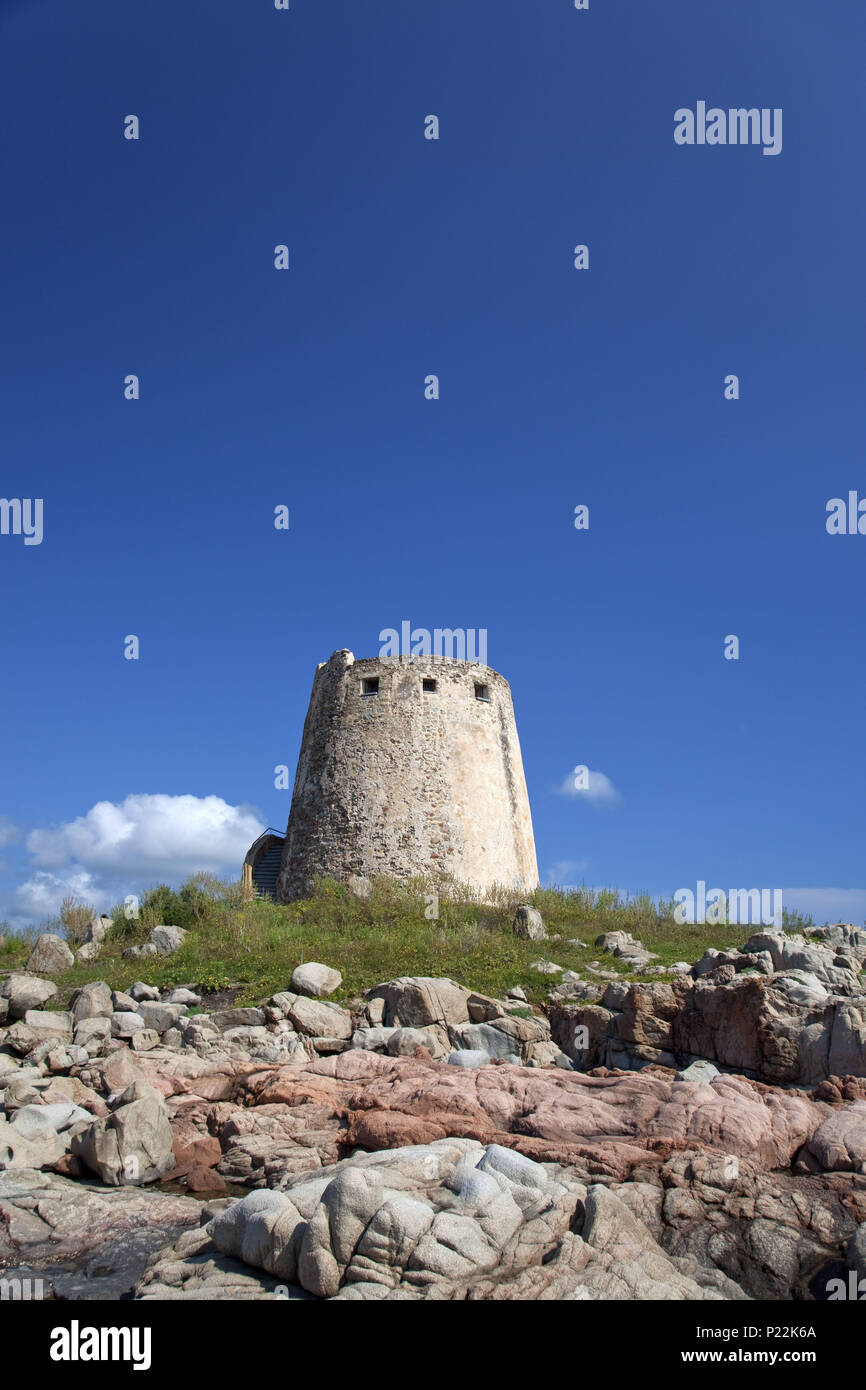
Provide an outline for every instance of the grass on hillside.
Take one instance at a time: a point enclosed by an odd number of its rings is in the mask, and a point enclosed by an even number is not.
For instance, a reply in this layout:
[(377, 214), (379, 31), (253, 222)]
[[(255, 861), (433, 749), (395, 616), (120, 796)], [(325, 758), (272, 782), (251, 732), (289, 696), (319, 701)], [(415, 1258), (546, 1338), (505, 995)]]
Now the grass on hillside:
[[(603, 931), (626, 930), (659, 956), (659, 966), (698, 959), (707, 947), (743, 947), (753, 928), (677, 924), (672, 904), (659, 905), (647, 895), (624, 898), (614, 892), (541, 888), (529, 900), (541, 911), (548, 933), (561, 939), (538, 942), (522, 941), (511, 932), (516, 898), (504, 891), (492, 902), (479, 906), (457, 888), (440, 895), (437, 919), (426, 918), (428, 888), (421, 880), (405, 886), (383, 878), (373, 884), (369, 897), (361, 899), (333, 880), (320, 880), (311, 898), (281, 907), (268, 900), (245, 900), (240, 884), (225, 884), (206, 874), (198, 874), (176, 892), (161, 884), (143, 897), (138, 918), (126, 919), (122, 905), (113, 910), (114, 925), (96, 963), (75, 966), (56, 979), (61, 991), (53, 1006), (64, 1007), (73, 989), (89, 981), (102, 980), (123, 991), (138, 979), (160, 987), (183, 984), (218, 993), (237, 983), (242, 987), (235, 1004), (255, 1003), (288, 986), (293, 969), (303, 961), (319, 961), (341, 970), (343, 983), (334, 1000), (357, 997), (378, 983), (402, 975), (446, 976), (494, 997), (519, 984), (532, 1002), (541, 1003), (557, 979), (531, 970), (530, 963), (543, 957), (593, 980), (584, 967), (591, 961), (626, 978), (631, 974), (623, 963), (595, 948), (595, 938)], [(82, 913), (64, 903), (70, 922), (50, 921), (25, 937), (9, 936), (0, 951), (0, 970), (23, 969), (34, 937), (45, 930), (69, 935), (73, 951)], [(191, 932), (182, 949), (169, 958), (121, 959), (124, 948), (145, 942), (153, 925), (180, 925)], [(787, 924), (801, 930), (812, 921), (790, 917)], [(569, 937), (585, 942), (585, 947), (569, 944)]]

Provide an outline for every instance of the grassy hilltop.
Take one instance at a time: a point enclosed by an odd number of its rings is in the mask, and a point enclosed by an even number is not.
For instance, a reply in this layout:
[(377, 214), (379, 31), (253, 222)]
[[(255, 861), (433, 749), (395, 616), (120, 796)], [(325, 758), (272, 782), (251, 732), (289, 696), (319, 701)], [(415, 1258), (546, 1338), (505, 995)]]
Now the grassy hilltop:
[[(160, 987), (187, 983), (213, 993), (241, 984), (236, 1003), (252, 1003), (288, 987), (292, 970), (303, 961), (321, 961), (341, 971), (344, 984), (334, 999), (354, 998), (382, 981), (402, 975), (448, 976), (483, 993), (497, 996), (520, 984), (531, 1002), (541, 1002), (556, 980), (530, 968), (541, 957), (583, 974), (587, 963), (598, 959), (603, 968), (629, 977), (627, 964), (597, 950), (594, 939), (603, 931), (626, 930), (659, 956), (658, 966), (697, 959), (707, 947), (742, 947), (754, 929), (740, 926), (681, 925), (674, 921), (672, 903), (660, 905), (646, 895), (625, 898), (606, 890), (542, 888), (528, 898), (542, 913), (550, 941), (535, 942), (518, 939), (511, 930), (517, 898), (510, 891), (481, 906), (456, 889), (440, 896), (437, 918), (428, 920), (425, 883), (399, 885), (387, 878), (374, 882), (369, 897), (361, 899), (333, 880), (321, 880), (310, 898), (281, 907), (269, 900), (245, 899), (240, 883), (228, 884), (198, 873), (177, 892), (161, 884), (144, 895), (137, 918), (126, 919), (122, 905), (111, 911), (114, 923), (97, 962), (76, 965), (57, 979), (62, 994), (53, 1002), (61, 1008), (73, 989), (91, 980), (106, 980), (115, 989), (126, 989), (137, 979)], [(65, 936), (74, 951), (94, 911), (88, 905), (67, 902), (60, 917), (23, 936), (8, 936), (0, 952), (0, 970), (22, 969), (35, 936), (47, 930)], [(145, 942), (153, 925), (172, 924), (191, 931), (182, 949), (170, 957), (122, 960), (125, 948)], [(803, 929), (812, 923), (786, 913), (786, 925)], [(586, 946), (568, 944), (571, 937)]]

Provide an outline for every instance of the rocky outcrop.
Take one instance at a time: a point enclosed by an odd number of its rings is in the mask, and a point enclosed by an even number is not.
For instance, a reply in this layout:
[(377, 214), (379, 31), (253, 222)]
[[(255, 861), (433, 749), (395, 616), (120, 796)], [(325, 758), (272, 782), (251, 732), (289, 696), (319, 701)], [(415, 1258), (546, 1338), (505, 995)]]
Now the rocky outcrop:
[[(56, 987), (32, 974), (11, 975), (1, 986), (9, 1017), (0, 1032), (0, 1257), (4, 1259), (4, 1195), (32, 1189), (36, 1168), (48, 1184), (98, 1177), (106, 1191), (172, 1182), (218, 1198), (202, 1228), (167, 1234), (139, 1288), (141, 1297), (221, 1297), (362, 1298), (818, 1298), (831, 1270), (859, 1257), (866, 1214), (866, 1079), (863, 1059), (864, 995), (833, 991), (863, 946), (858, 939), (817, 941), (829, 985), (762, 933), (749, 951), (701, 961), (693, 973), (654, 982), (611, 981), (599, 1002), (558, 997), (545, 1017), (516, 992), (495, 1000), (445, 979), (400, 976), (346, 1007), (292, 989), (257, 1005), (191, 1014), (201, 999), (193, 988), (158, 990), (139, 981), (124, 993), (97, 981), (74, 992), (65, 1011), (45, 1009)], [(227, 1184), (243, 1184), (257, 1195), (242, 1205), (221, 1199)], [(9, 1219), (26, 1228), (24, 1204)]]
[(150, 1254), (173, 1243), (185, 1228), (198, 1227), (202, 1204), (194, 1198), (131, 1187), (116, 1188), (31, 1170), (0, 1173), (0, 1255), (4, 1278), (13, 1278), (19, 1262), (28, 1273), (41, 1273), (47, 1295), (52, 1289), (65, 1298), (118, 1298), (129, 1293), (143, 1273)]
[[(854, 1152), (862, 1116), (836, 1089), (827, 1087), (833, 1099), (770, 1088), (741, 1077), (718, 1075), (707, 1081), (679, 1081), (674, 1073), (656, 1067), (637, 1073), (582, 1074), (496, 1063), (473, 1068), (453, 1067), (421, 1058), (387, 1057), (358, 1049), (302, 1066), (264, 1067), (251, 1062), (220, 1071), (217, 1061), (188, 1063), (181, 1077), (175, 1060), (159, 1049), (137, 1060), (142, 1074), (166, 1096), (170, 1114), (182, 1113), (203, 1134), (216, 1134), (224, 1151), (219, 1167), (222, 1177), (254, 1186), (282, 1186), (298, 1172), (331, 1164), (354, 1148), (380, 1150), (457, 1137), (514, 1148), (535, 1159), (579, 1166), (586, 1177), (628, 1181), (639, 1170), (655, 1171), (673, 1154), (689, 1150), (751, 1160), (767, 1172), (797, 1163), (807, 1144), (831, 1115), (838, 1114), (840, 1131), (850, 1133), (848, 1152)], [(857, 1100), (856, 1083), (840, 1083)], [(817, 1171), (820, 1158), (802, 1170)], [(827, 1165), (835, 1161), (827, 1148)]]
[(813, 1086), (831, 1075), (866, 1075), (866, 995), (832, 995), (813, 974), (789, 970), (782, 974), (735, 974), (731, 966), (731, 978), (712, 975), (643, 984), (622, 982), (610, 985), (598, 1005), (558, 1001), (550, 1011), (553, 1038), (580, 1068), (607, 1066), (633, 1068), (653, 1062), (680, 1068), (699, 1058), (773, 1084)]
[(529, 1160), (509, 1148), (447, 1137), (427, 1144), (370, 1154), (360, 1153), (276, 1191), (261, 1191), (233, 1204), (219, 1203), (207, 1211), (204, 1226), (153, 1258), (136, 1294), (142, 1298), (239, 1297), (358, 1300), (728, 1300), (819, 1297), (843, 1260), (854, 1269), (862, 1259), (866, 1182), (847, 1176), (803, 1179), (763, 1173), (755, 1163), (714, 1155), (681, 1153), (625, 1182), (588, 1176), (574, 1166)]
[[(418, 1148), (373, 1155), (359, 1155), (281, 1193), (255, 1193), (216, 1216), (210, 1231), (216, 1249), (321, 1299), (603, 1298), (742, 1298), (746, 1295), (721, 1273), (684, 1267), (688, 1263), (666, 1255), (646, 1227), (615, 1194), (596, 1184), (588, 1188), (563, 1166), (536, 1163), (500, 1146), (449, 1138)], [(159, 1271), (158, 1266), (148, 1275), (151, 1289)]]

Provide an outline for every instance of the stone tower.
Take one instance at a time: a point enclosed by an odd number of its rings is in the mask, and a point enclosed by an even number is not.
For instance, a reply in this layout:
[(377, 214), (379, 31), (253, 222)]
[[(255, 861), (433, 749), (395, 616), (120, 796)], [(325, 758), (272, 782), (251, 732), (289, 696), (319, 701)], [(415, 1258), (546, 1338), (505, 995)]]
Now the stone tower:
[(359, 887), (378, 873), (400, 879), (422, 875), (434, 881), (450, 875), (483, 897), (496, 883), (522, 896), (538, 886), (538, 875), (529, 803), (508, 681), (484, 665), (452, 658), (410, 657), (355, 660), (351, 651), (339, 650), (317, 668), (303, 734), (277, 891), (280, 902), (307, 895), (317, 874), (348, 881)]

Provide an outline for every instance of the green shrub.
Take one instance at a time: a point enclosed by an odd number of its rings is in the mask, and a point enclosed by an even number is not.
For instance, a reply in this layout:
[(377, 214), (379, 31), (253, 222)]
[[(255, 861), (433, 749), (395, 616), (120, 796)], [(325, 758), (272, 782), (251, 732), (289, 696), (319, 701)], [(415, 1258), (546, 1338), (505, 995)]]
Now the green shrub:
[(796, 933), (802, 933), (814, 928), (815, 924), (811, 914), (806, 915), (798, 911), (782, 908), (782, 925), (784, 930)]
[(60, 920), (65, 932), (66, 939), (71, 946), (81, 944), (85, 941), (89, 925), (95, 914), (95, 910), (93, 906), (81, 901), (76, 900), (73, 896), (68, 896), (63, 899), (60, 914)]

